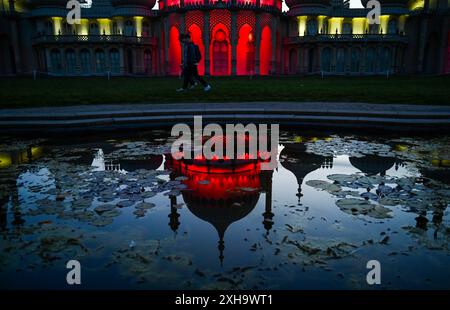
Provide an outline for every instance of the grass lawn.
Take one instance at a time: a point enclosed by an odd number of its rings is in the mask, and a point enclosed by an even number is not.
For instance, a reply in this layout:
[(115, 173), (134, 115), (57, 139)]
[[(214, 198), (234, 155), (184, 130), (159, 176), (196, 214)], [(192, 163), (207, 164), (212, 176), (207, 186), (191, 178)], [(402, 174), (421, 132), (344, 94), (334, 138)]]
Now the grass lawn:
[(47, 78), (41, 77), (34, 81), (30, 78), (0, 78), (0, 108), (73, 105), (86, 104), (133, 103), (196, 102), (292, 101), (316, 101), (427, 104), (450, 105), (450, 75), (439, 77), (380, 77), (326, 77), (322, 79), (318, 77), (263, 77), (250, 79), (249, 77), (223, 77), (207, 78), (211, 83), (214, 89), (209, 93), (204, 93), (200, 86), (195, 90), (183, 93), (174, 92), (180, 85), (181, 81), (176, 78), (139, 78), (115, 77), (108, 81), (105, 77), (88, 77)]

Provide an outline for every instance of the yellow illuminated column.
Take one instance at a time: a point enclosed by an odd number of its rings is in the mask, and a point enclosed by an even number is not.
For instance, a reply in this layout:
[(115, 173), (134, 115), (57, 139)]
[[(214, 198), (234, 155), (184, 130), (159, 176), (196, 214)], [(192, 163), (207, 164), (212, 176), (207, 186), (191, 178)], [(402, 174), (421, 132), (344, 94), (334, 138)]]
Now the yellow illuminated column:
[(342, 27), (343, 19), (345, 18), (337, 17), (332, 17), (334, 18), (330, 18), (328, 21), (329, 34), (341, 34), (342, 32)]
[(100, 28), (100, 34), (110, 35), (111, 33), (111, 22), (109, 19), (105, 18), (100, 18), (102, 19), (98, 19), (98, 21)]
[(389, 15), (381, 15), (380, 18), (380, 27), (379, 32), (385, 34), (388, 32), (388, 29)]
[(317, 17), (318, 29), (318, 33), (321, 34), (323, 30), (324, 21), (326, 17), (326, 16), (321, 15)]
[(6, 153), (0, 153), (0, 168), (4, 168), (8, 167), (12, 164), (12, 160), (10, 154)]
[(359, 18), (353, 18), (352, 21), (352, 34), (363, 34), (365, 33), (366, 23), (366, 18), (362, 17), (357, 17)]
[(141, 16), (136, 16), (134, 17), (135, 23), (136, 35), (139, 37), (143, 36), (142, 35), (142, 23), (143, 17)]
[(80, 21), (80, 25), (77, 25), (77, 34), (80, 35), (88, 35), (89, 33), (89, 20), (87, 19), (81, 19)]
[(62, 24), (62, 17), (52, 17), (52, 19), (54, 27), (54, 35), (58, 35), (62, 33), (62, 28), (61, 30)]
[(405, 26), (406, 20), (408, 16), (409, 15), (401, 15), (400, 17), (399, 15), (398, 22), (398, 27), (399, 33), (401, 33), (405, 32)]
[(409, 4), (409, 8), (410, 10), (423, 9), (424, 7), (424, 0), (417, 0), (413, 1), (410, 1)]
[(299, 36), (304, 36), (305, 34), (306, 28), (306, 24), (307, 16), (299, 16), (297, 17), (298, 21), (298, 26)]

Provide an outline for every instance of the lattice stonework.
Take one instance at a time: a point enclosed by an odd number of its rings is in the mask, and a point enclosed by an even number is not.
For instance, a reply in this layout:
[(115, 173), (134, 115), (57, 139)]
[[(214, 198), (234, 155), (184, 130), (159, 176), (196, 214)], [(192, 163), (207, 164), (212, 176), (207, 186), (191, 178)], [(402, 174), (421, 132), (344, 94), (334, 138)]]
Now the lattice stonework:
[(272, 15), (267, 13), (262, 13), (260, 16), (260, 26), (262, 30), (265, 26), (267, 26), (271, 27)]
[(226, 10), (212, 10), (210, 14), (210, 27), (211, 31), (216, 25), (221, 23), (225, 25), (230, 32), (231, 30), (231, 15), (230, 11)]
[(203, 12), (199, 11), (187, 11), (185, 15), (185, 21), (186, 29), (189, 29), (190, 26), (194, 24), (195, 24), (201, 29), (205, 28), (204, 27), (204, 16)]
[(248, 24), (253, 30), (254, 32), (255, 26), (255, 14), (251, 11), (241, 11), (238, 13), (237, 22), (237, 30), (239, 31), (243, 25)]

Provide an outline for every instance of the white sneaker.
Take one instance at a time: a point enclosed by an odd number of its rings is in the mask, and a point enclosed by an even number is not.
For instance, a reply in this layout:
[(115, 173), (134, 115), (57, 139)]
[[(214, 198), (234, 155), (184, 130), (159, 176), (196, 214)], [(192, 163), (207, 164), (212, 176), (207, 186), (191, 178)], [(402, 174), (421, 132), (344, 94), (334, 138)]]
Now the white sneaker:
[(180, 88), (175, 91), (177, 92), (182, 92), (187, 90), (183, 88), (182, 88)]
[(211, 90), (213, 88), (209, 85), (207, 85), (204, 89), (205, 92), (207, 92)]
[(190, 88), (191, 90), (195, 88), (198, 84), (196, 81), (194, 84), (190, 86)]

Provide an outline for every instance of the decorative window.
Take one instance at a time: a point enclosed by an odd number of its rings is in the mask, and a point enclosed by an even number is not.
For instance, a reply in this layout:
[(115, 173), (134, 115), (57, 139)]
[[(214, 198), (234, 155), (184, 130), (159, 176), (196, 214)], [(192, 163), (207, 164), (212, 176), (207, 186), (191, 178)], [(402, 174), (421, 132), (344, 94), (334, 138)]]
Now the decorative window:
[(51, 69), (53, 73), (62, 73), (62, 64), (61, 53), (59, 50), (55, 49), (53, 49), (50, 54), (51, 62)]
[(341, 73), (345, 72), (346, 56), (346, 49), (344, 48), (339, 48), (337, 49), (336, 58), (336, 72)]
[(321, 70), (325, 72), (330, 72), (331, 70), (331, 56), (332, 52), (330, 47), (326, 47), (322, 49), (321, 58)]
[(348, 22), (345, 22), (343, 25), (342, 30), (342, 34), (351, 34), (352, 32), (352, 24)]
[(397, 32), (397, 20), (395, 19), (391, 19), (388, 24), (388, 34), (396, 34)]
[(119, 51), (116, 49), (112, 49), (110, 52), (110, 58), (111, 68), (111, 72), (116, 73), (120, 73), (120, 58)]
[(89, 74), (91, 71), (91, 54), (89, 50), (85, 49), (82, 49), (80, 53), (80, 58), (81, 72), (84, 74)]
[(99, 49), (95, 51), (96, 69), (96, 73), (103, 73), (106, 71), (106, 67), (105, 54), (103, 50)]
[(134, 30), (134, 26), (132, 21), (130, 20), (126, 20), (125, 24), (125, 28), (124, 33), (126, 36), (133, 36), (135, 31)]
[(351, 72), (359, 72), (360, 62), (361, 53), (359, 48), (352, 48), (351, 53)]
[(310, 35), (316, 35), (317, 33), (317, 23), (315, 19), (309, 19), (307, 22), (307, 34)]
[(75, 74), (76, 70), (76, 60), (75, 53), (73, 49), (68, 49), (65, 54), (66, 58), (66, 72), (69, 74)]

